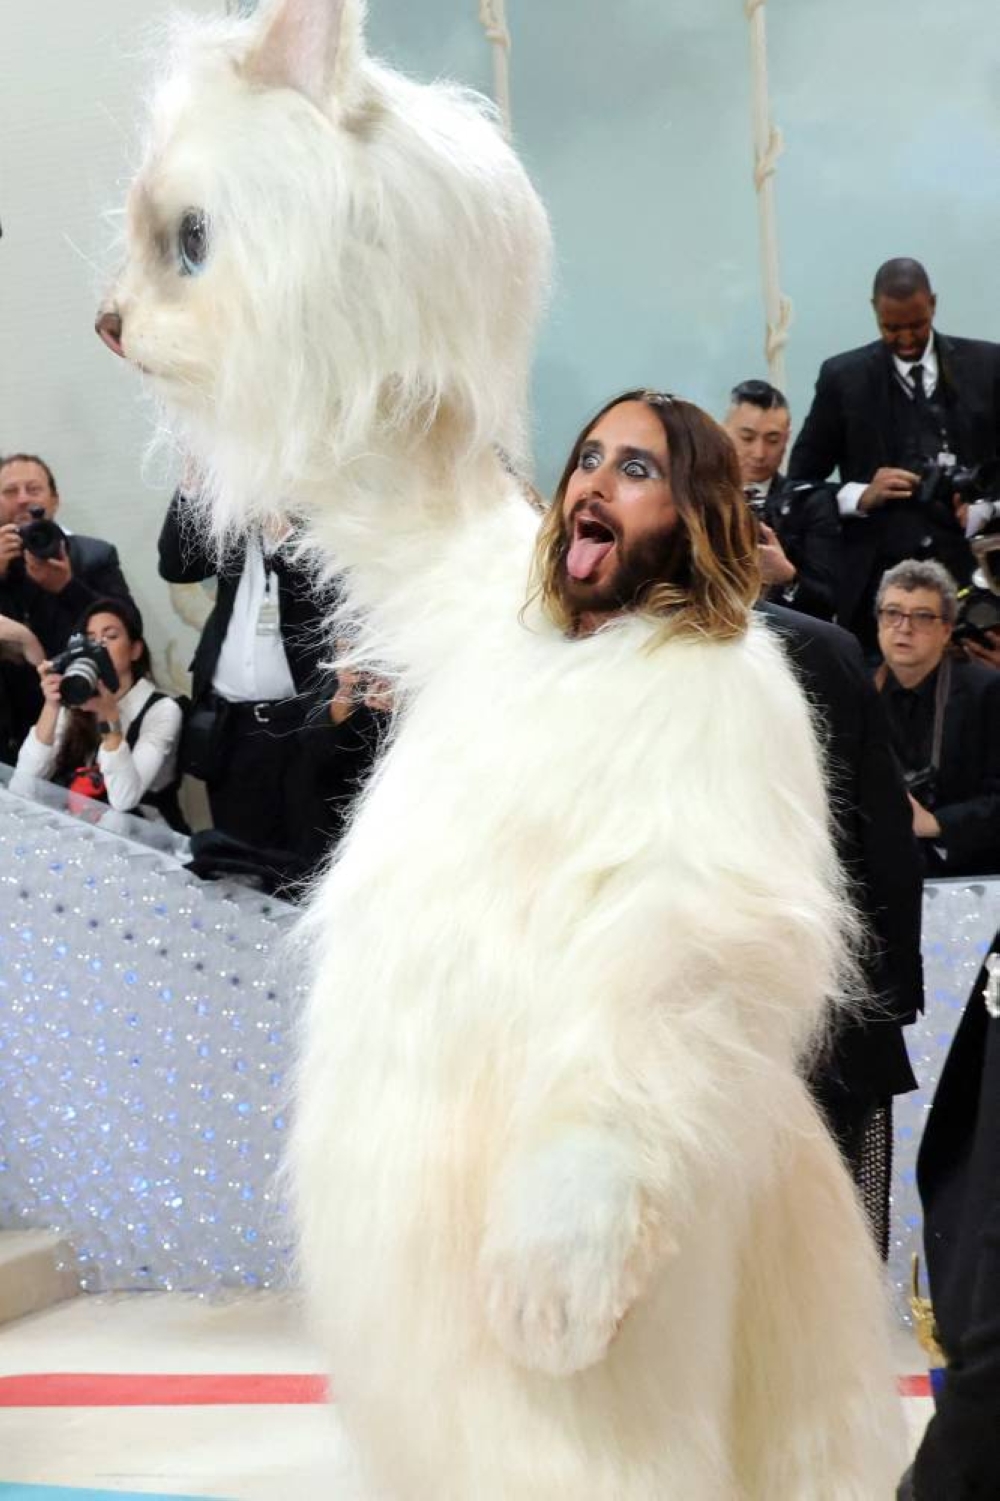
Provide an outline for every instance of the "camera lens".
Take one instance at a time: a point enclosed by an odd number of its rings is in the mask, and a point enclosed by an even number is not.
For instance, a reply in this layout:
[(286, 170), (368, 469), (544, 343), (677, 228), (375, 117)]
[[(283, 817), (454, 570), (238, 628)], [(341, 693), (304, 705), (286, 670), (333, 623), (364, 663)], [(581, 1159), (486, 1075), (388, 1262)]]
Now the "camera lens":
[(79, 657), (68, 666), (62, 678), (59, 691), (61, 702), (68, 707), (78, 706), (94, 696), (100, 679), (96, 664), (89, 657)]

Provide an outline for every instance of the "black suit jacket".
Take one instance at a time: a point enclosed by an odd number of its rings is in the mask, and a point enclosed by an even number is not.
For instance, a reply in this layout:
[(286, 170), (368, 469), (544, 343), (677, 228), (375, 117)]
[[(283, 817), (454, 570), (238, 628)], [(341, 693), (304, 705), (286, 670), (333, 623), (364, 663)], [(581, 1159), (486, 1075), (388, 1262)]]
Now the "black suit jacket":
[(797, 611), (831, 621), (835, 613), (840, 567), (840, 521), (835, 497), (830, 487), (792, 482), (778, 473), (764, 502), (764, 520), (775, 532), (787, 557), (797, 570), (797, 576), (790, 588), (775, 584), (767, 590), (767, 598), (777, 604), (786, 604)]
[[(887, 346), (880, 340), (829, 359), (821, 366), (810, 411), (794, 445), (789, 463), (789, 476), (794, 480), (824, 481), (837, 469), (841, 482), (869, 482), (878, 468), (887, 466), (908, 467), (912, 461), (900, 448), (894, 429), (892, 399), (893, 364)], [(961, 464), (973, 466), (1000, 453), (1000, 344), (934, 334), (942, 386), (952, 401), (951, 440)], [(900, 507), (886, 506), (866, 516), (845, 517), (843, 568), (838, 613), (841, 622), (852, 627), (886, 536), (890, 536)], [(969, 553), (957, 523), (949, 526), (941, 516), (927, 528), (935, 553), (964, 583), (971, 571)]]
[[(989, 1015), (982, 1000), (988, 974), (983, 970), (978, 978), (942, 1072), (918, 1157), (918, 1183), (924, 1210), (924, 1239), (936, 1325), (950, 1362), (944, 1390), (913, 1467), (916, 1501), (992, 1501), (1000, 1495), (1000, 1020)], [(1000, 936), (992, 950), (1000, 951)]]
[(945, 871), (947, 875), (1000, 873), (1000, 673), (982, 664), (960, 660), (952, 665), (951, 689), (945, 715), (940, 774), (942, 801), (934, 811), (941, 826), (947, 857)]
[(870, 930), (871, 940), (863, 960), (865, 977), (876, 1003), (867, 1013), (841, 1023), (828, 1056), (819, 1064), (814, 1080), (824, 1101), (838, 1090), (874, 1104), (916, 1087), (901, 1031), (924, 1008), (920, 943), (922, 908), (922, 869), (909, 807), (880, 704), (856, 641), (838, 627), (765, 602), (757, 606), (782, 638), (792, 664), (826, 734), (826, 761), (838, 853), (852, 884), (857, 905)]
[(66, 546), (73, 575), (61, 593), (53, 594), (42, 589), (27, 576), (21, 559), (11, 563), (6, 580), (0, 581), (0, 611), (28, 624), (50, 656), (63, 649), (85, 610), (98, 598), (107, 597), (131, 599), (115, 546), (100, 539), (75, 534), (68, 536)]
[[(191, 664), (193, 699), (208, 694), (232, 615), (234, 603), (245, 560), (243, 547), (232, 549), (220, 560), (199, 531), (184, 515), (188, 503), (179, 491), (172, 497), (159, 539), (159, 573), (170, 583), (197, 583), (216, 576), (218, 581), (215, 606), (204, 627)], [(320, 678), (319, 664), (330, 652), (327, 625), (334, 601), (332, 593), (324, 593), (306, 572), (277, 553), (272, 564), (278, 580), (282, 639), (295, 687), (304, 696), (313, 692)], [(303, 718), (310, 704), (303, 696)]]

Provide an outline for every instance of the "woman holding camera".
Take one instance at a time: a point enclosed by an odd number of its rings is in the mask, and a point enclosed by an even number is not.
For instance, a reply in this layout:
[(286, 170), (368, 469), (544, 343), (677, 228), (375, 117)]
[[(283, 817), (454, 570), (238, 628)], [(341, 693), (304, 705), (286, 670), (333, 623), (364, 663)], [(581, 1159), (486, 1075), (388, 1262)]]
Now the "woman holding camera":
[(45, 701), (39, 717), (20, 748), (17, 771), (54, 782), (124, 812), (133, 812), (183, 828), (176, 799), (176, 761), (182, 723), (181, 707), (175, 699), (157, 690), (152, 680), (150, 657), (139, 612), (130, 600), (96, 599), (77, 625), (81, 638), (52, 662), (43, 660), (38, 669)]

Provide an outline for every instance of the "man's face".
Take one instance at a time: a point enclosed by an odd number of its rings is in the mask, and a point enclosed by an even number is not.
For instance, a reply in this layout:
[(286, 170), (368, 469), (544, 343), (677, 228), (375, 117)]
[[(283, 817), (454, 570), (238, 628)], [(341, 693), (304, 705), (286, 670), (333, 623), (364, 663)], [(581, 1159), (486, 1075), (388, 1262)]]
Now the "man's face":
[(787, 408), (764, 410), (748, 401), (730, 407), (724, 425), (736, 448), (743, 485), (767, 485), (780, 468), (790, 436), (790, 414)]
[(872, 301), (881, 337), (896, 357), (905, 362), (915, 362), (921, 357), (930, 340), (936, 305), (936, 296), (921, 290), (902, 300), (881, 295)]
[(937, 590), (921, 588), (909, 591), (891, 586), (886, 592), (879, 610), (878, 628), (879, 644), (883, 657), (893, 671), (900, 670), (911, 683), (919, 682), (939, 665), (952, 634), (952, 626), (943, 620), (942, 599)]
[(0, 524), (12, 523), (20, 526), (31, 520), (31, 508), (39, 506), (43, 507), (47, 518), (52, 519), (58, 506), (58, 496), (53, 494), (44, 469), (35, 462), (16, 460), (0, 465)]
[(662, 578), (672, 536), (678, 523), (669, 478), (669, 459), (663, 425), (644, 402), (625, 401), (612, 408), (595, 424), (584, 441), (562, 503), (569, 544), (563, 567), (563, 593), (568, 606), (580, 619), (583, 628), (595, 628), (606, 617), (632, 606), (639, 590), (650, 581)]

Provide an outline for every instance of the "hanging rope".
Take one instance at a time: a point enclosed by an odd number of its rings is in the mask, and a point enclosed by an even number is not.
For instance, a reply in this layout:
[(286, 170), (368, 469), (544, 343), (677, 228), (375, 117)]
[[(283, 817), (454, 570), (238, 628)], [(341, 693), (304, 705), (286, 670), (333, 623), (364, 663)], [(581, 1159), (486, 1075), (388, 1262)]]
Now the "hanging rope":
[(786, 385), (784, 351), (788, 341), (792, 315), (792, 303), (781, 291), (778, 237), (774, 184), (778, 161), (785, 147), (781, 133), (771, 122), (767, 66), (765, 0), (744, 0), (744, 8), (750, 26), (753, 128), (754, 134), (754, 182), (757, 193), (761, 271), (766, 323), (765, 351), (771, 382), (784, 391)]
[(509, 61), (511, 46), (511, 39), (506, 20), (505, 0), (480, 0), (479, 16), (489, 42), (494, 50), (494, 98), (500, 113), (505, 135), (511, 137), (511, 115), (509, 81)]

